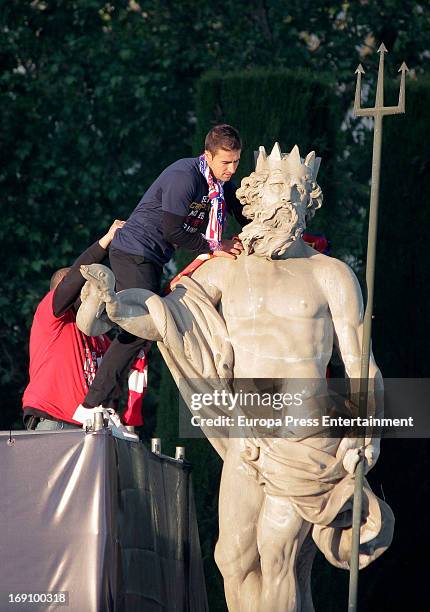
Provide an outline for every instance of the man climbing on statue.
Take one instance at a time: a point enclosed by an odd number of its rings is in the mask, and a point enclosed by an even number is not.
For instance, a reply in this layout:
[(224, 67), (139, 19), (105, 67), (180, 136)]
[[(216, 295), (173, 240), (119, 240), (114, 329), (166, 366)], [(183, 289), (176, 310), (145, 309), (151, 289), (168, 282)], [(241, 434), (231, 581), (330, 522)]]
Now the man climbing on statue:
[[(235, 128), (223, 123), (212, 128), (206, 136), (204, 153), (198, 157), (181, 159), (167, 167), (148, 189), (124, 226), (119, 229), (114, 238), (109, 253), (110, 264), (116, 278), (116, 291), (133, 288), (148, 289), (159, 295), (164, 264), (170, 260), (177, 246), (186, 249), (197, 255), (204, 254), (233, 259), (242, 252), (241, 242), (237, 239), (228, 240), (222, 237), (227, 213), (233, 214), (241, 227), (248, 222), (242, 215), (242, 207), (236, 197), (234, 185), (230, 181), (239, 164), (242, 145), (239, 134)], [(75, 418), (82, 420), (91, 417), (95, 407), (109, 405), (122, 378), (142, 346), (143, 340), (123, 330), (112, 343), (82, 404), (78, 407)]]

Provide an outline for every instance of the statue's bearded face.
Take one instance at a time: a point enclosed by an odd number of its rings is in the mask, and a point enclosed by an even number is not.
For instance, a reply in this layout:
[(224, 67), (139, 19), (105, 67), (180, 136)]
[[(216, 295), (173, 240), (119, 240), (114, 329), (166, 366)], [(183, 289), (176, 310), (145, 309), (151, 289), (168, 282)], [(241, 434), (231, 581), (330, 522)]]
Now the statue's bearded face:
[(309, 184), (305, 178), (288, 178), (279, 171), (274, 170), (268, 177), (262, 189), (262, 207), (267, 210), (272, 208), (276, 208), (280, 205), (291, 205), (297, 208), (306, 208), (308, 202), (311, 189)]
[(322, 198), (321, 191), (317, 184), (305, 175), (299, 177), (289, 176), (277, 169), (271, 169), (270, 173), (266, 172), (253, 173), (242, 181), (242, 185), (236, 194), (244, 205), (243, 214), (252, 220), (250, 224), (244, 227), (241, 237), (246, 253), (253, 253), (271, 258), (283, 255), (288, 247), (301, 236), (306, 226), (307, 220), (313, 216), (314, 212), (321, 204)]

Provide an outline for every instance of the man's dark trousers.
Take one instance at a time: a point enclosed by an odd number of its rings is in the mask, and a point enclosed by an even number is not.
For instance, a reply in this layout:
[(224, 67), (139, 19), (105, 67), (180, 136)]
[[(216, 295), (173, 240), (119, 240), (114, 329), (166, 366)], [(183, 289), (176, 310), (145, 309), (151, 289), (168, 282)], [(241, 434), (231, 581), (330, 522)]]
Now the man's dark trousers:
[[(137, 355), (144, 345), (145, 340), (137, 337), (123, 330), (112, 343), (103, 358), (99, 368), (84, 401), (84, 406), (91, 407), (101, 405), (108, 407), (114, 406), (120, 400), (121, 381), (130, 368)], [(110, 264), (116, 279), (116, 291), (133, 288), (140, 288), (149, 290), (157, 294), (160, 293), (161, 280), (163, 271), (161, 266), (141, 256), (131, 255), (111, 247), (109, 254)]]

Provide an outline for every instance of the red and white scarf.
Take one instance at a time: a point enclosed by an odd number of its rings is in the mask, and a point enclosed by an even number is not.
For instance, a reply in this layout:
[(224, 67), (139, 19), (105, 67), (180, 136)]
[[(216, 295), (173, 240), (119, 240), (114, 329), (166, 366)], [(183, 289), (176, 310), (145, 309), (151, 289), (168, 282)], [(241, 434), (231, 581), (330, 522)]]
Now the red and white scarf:
[(205, 237), (209, 243), (211, 250), (216, 250), (221, 244), (222, 235), (226, 214), (226, 205), (224, 197), (223, 186), (224, 182), (215, 179), (204, 155), (199, 156), (199, 168), (206, 180), (208, 185), (208, 195), (210, 200), (211, 206), (209, 214), (209, 220), (205, 235)]
[(123, 424), (132, 426), (139, 426), (143, 425), (142, 402), (147, 389), (147, 377), (148, 373), (147, 358), (143, 348), (130, 368), (128, 379), (128, 398), (127, 407), (122, 417)]

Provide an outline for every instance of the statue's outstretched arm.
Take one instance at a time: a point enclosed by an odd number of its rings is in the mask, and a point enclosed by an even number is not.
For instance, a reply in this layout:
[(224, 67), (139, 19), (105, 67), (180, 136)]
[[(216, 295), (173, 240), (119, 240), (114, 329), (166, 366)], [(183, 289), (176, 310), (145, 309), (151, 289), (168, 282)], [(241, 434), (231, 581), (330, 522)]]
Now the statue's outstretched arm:
[(154, 323), (153, 316), (149, 313), (148, 302), (151, 300), (158, 303), (160, 300), (159, 296), (148, 290), (136, 288), (121, 291), (116, 294), (116, 299), (106, 304), (106, 311), (109, 318), (123, 329), (131, 333), (136, 336), (153, 341), (161, 341), (162, 337)]
[(161, 336), (155, 325), (147, 304), (152, 300), (155, 309), (160, 298), (150, 291), (142, 289), (128, 289), (118, 293), (114, 292), (115, 278), (110, 269), (100, 264), (92, 264), (80, 267), (82, 274), (87, 281), (82, 289), (81, 296), (82, 303), (77, 316), (78, 327), (87, 335), (97, 335), (106, 331), (111, 325), (107, 324), (106, 329), (102, 329), (102, 321), (103, 313), (105, 309), (110, 323), (115, 323), (125, 330), (144, 339), (157, 341), (161, 340)]

